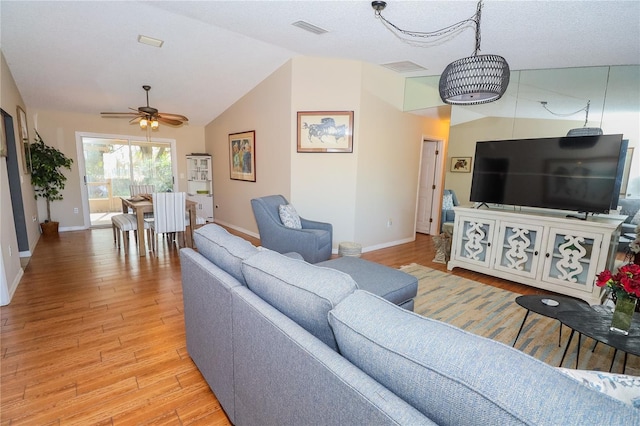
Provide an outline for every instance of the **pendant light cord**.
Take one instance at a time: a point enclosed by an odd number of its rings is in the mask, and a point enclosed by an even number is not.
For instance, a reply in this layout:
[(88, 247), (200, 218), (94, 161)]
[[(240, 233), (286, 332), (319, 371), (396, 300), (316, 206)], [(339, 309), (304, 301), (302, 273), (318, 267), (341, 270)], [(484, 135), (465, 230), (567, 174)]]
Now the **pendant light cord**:
[(474, 56), (477, 56), (479, 51), (481, 50), (480, 48), (481, 36), (480, 29), (480, 25), (482, 5), (482, 1), (478, 1), (477, 9), (476, 13), (473, 18), (472, 18), (475, 23), (476, 27), (476, 31), (475, 35), (476, 41), (474, 53)]
[(584, 111), (585, 113), (585, 118), (584, 127), (586, 127), (586, 124), (587, 126), (590, 107), (590, 100), (588, 100), (586, 106), (574, 112), (568, 113), (557, 113), (549, 109), (547, 106), (548, 103), (545, 101), (540, 101), (540, 103), (544, 109), (548, 111), (550, 113), (555, 116), (562, 117), (568, 117), (579, 113)]
[(426, 32), (414, 31), (402, 29), (385, 18), (381, 13), (382, 9), (375, 9), (375, 17), (380, 19), (385, 26), (393, 33), (397, 35), (393, 30), (401, 34), (416, 38), (428, 39), (423, 41), (417, 41), (400, 37), (398, 39), (410, 44), (434, 44), (446, 37), (452, 37), (457, 33), (463, 30), (472, 23), (476, 26), (475, 33), (476, 38), (475, 51), (475, 55), (480, 49), (480, 13), (482, 6), (482, 1), (479, 0), (476, 13), (473, 16), (446, 27), (434, 31)]

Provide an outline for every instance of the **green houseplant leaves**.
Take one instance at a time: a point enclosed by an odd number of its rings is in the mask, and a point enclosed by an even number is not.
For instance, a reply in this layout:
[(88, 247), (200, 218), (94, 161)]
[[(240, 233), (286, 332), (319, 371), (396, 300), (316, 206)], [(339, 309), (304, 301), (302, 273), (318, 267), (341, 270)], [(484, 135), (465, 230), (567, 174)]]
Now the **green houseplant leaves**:
[(60, 151), (53, 147), (46, 145), (37, 131), (35, 141), (30, 146), (32, 168), (31, 173), (31, 179), (35, 192), (35, 198), (40, 197), (46, 199), (47, 211), (47, 218), (46, 222), (51, 222), (50, 202), (64, 199), (60, 191), (65, 188), (65, 183), (67, 178), (62, 172), (63, 168), (71, 170), (72, 159), (68, 158)]

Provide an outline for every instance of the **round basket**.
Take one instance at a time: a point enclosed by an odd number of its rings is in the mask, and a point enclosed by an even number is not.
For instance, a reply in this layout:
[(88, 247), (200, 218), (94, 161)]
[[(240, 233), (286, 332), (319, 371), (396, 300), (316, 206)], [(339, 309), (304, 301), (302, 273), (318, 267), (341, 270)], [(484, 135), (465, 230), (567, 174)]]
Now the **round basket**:
[(338, 255), (341, 256), (347, 256), (360, 257), (362, 250), (362, 245), (354, 242), (343, 242), (339, 244), (339, 248)]

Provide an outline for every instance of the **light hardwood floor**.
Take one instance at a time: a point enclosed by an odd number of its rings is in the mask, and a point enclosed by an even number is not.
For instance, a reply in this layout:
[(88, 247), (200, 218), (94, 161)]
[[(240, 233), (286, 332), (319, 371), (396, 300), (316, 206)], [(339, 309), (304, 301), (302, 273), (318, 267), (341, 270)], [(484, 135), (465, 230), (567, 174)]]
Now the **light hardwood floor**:
[[(158, 256), (138, 257), (134, 243), (127, 257), (114, 246), (110, 228), (61, 233), (58, 238), (40, 240), (10, 305), (1, 308), (0, 381), (0, 425), (134, 425), (149, 424), (188, 425), (229, 425), (226, 415), (186, 352), (179, 257), (177, 249), (165, 245), (160, 247)], [(414, 262), (446, 272), (446, 265), (433, 263), (434, 251), (430, 236), (417, 234), (415, 242), (362, 254), (363, 258), (396, 268)], [(454, 274), (523, 294), (541, 294), (541, 290), (463, 270), (455, 269)], [(257, 239), (231, 231), (258, 245)]]

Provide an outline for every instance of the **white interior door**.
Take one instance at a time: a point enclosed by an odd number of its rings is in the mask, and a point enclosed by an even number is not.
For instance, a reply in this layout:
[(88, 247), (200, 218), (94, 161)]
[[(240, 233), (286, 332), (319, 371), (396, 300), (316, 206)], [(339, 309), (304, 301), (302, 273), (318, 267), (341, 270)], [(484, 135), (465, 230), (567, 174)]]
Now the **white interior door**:
[(433, 214), (439, 207), (438, 199), (435, 195), (441, 192), (437, 190), (437, 186), (438, 156), (438, 142), (426, 140), (423, 143), (418, 194), (417, 210), (416, 231), (422, 233), (434, 235), (438, 234), (438, 216)]

